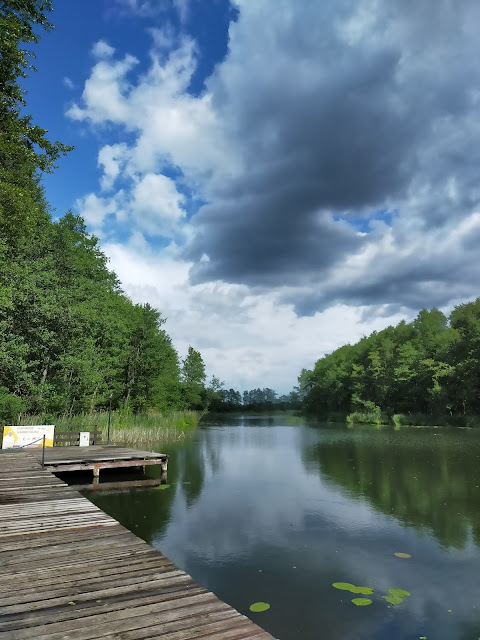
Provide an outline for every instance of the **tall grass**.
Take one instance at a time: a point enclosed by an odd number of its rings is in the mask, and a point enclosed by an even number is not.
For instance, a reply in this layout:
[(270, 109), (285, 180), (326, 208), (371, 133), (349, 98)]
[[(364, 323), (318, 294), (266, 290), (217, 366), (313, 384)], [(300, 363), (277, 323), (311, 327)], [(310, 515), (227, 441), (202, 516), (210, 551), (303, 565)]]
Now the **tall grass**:
[[(117, 410), (110, 413), (110, 444), (119, 444), (131, 446), (149, 446), (166, 441), (181, 440), (196, 428), (202, 416), (202, 412), (190, 411), (175, 411), (170, 413), (150, 412), (143, 414), (134, 414), (129, 411)], [(68, 418), (49, 415), (24, 415), (19, 423), (24, 425), (39, 424), (55, 424), (58, 431), (91, 431), (96, 425), (102, 432), (102, 440), (106, 442), (108, 429), (109, 411), (79, 414)]]

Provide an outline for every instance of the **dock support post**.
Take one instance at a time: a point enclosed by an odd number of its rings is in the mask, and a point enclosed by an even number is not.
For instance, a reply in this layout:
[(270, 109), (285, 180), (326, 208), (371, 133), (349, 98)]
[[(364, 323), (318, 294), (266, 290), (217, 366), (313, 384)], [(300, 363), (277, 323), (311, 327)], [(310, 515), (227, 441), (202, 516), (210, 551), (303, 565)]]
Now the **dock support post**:
[(162, 472), (166, 472), (168, 468), (168, 456), (166, 456), (161, 462), (161, 468)]
[(109, 403), (108, 419), (107, 436), (107, 445), (111, 444), (110, 443), (110, 432), (111, 420), (112, 400), (112, 393), (110, 394)]
[(99, 467), (95, 467), (93, 470), (93, 475), (94, 479), (99, 479), (100, 472), (100, 468)]

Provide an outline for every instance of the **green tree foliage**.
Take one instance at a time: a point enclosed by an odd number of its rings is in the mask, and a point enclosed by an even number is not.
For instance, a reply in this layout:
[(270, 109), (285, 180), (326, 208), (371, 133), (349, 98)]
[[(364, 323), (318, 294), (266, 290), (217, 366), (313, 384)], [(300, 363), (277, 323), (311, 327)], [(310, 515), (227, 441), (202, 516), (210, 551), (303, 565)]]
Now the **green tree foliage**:
[(48, 0), (4, 0), (0, 6), (0, 236), (3, 242), (11, 246), (23, 241), (34, 229), (38, 223), (45, 223), (45, 213), (46, 205), (39, 182), (39, 173), (53, 170), (56, 159), (73, 148), (58, 142), (51, 143), (46, 136), (47, 131), (32, 123), (32, 117), (22, 113), (25, 103), (25, 91), (20, 87), (19, 80), (26, 77), (28, 72), (35, 69), (31, 61), (36, 55), (23, 47), (37, 43), (39, 28), (52, 29), (47, 17), (52, 5)]
[(354, 412), (375, 415), (377, 423), (381, 420), (380, 414), (391, 416), (395, 414), (416, 413), (435, 415), (471, 415), (480, 413), (480, 298), (475, 301), (456, 307), (448, 319), (439, 309), (422, 310), (412, 323), (402, 322), (395, 327), (391, 326), (380, 332), (374, 332), (354, 345), (346, 345), (319, 359), (312, 372), (303, 370), (299, 379), (300, 388), (304, 389), (303, 406), (308, 411), (324, 417), (338, 412), (344, 415)]
[[(135, 305), (124, 295), (114, 274), (108, 270), (106, 257), (99, 249), (97, 239), (87, 233), (82, 219), (69, 213), (58, 222), (46, 224), (34, 244), (27, 244), (13, 252), (9, 251), (9, 260), (4, 260), (0, 290), (0, 385), (7, 390), (0, 395), (8, 398), (8, 406), (36, 413), (44, 412), (67, 415), (104, 408), (112, 395), (113, 406), (142, 411), (154, 408), (166, 411), (181, 407), (182, 400), (178, 356), (162, 326), (164, 322), (159, 312), (148, 305)], [(20, 404), (12, 405), (11, 396), (17, 398)], [(1, 414), (5, 418), (12, 413), (5, 409)]]
[[(97, 238), (87, 233), (84, 221), (70, 212), (56, 222), (52, 221), (40, 181), (42, 173), (53, 170), (55, 161), (72, 148), (47, 139), (45, 130), (33, 124), (31, 116), (24, 115), (25, 95), (18, 82), (35, 68), (31, 62), (35, 55), (24, 47), (37, 43), (40, 29), (52, 29), (47, 17), (52, 8), (50, 0), (4, 0), (0, 5), (0, 420), (10, 422), (16, 420), (20, 412), (59, 414), (68, 415), (105, 408), (109, 405), (135, 411), (158, 409), (165, 411), (197, 404), (196, 392), (202, 390), (205, 376), (200, 354), (194, 350), (181, 382), (178, 356), (162, 326), (164, 322), (159, 312), (148, 305), (134, 305), (124, 294), (114, 273), (109, 270), (106, 257), (99, 248)], [(188, 394), (181, 395), (186, 385)]]
[(205, 391), (205, 383), (206, 379), (205, 366), (201, 354), (189, 345), (187, 355), (182, 362), (181, 374), (182, 388), (182, 394), (183, 402), (185, 407), (201, 408), (205, 408), (206, 404)]

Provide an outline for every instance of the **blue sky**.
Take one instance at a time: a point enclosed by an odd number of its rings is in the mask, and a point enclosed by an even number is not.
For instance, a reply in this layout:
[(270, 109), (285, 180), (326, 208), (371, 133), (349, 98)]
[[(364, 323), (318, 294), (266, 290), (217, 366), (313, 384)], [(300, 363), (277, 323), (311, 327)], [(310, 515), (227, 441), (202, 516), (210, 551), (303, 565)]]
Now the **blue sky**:
[(35, 50), (38, 73), (31, 75), (25, 83), (28, 94), (28, 108), (49, 132), (51, 137), (75, 145), (75, 153), (60, 163), (61, 171), (44, 179), (50, 202), (59, 216), (72, 206), (73, 201), (85, 193), (98, 178), (97, 163), (98, 148), (102, 141), (109, 142), (112, 131), (96, 131), (93, 136), (64, 116), (66, 111), (80, 91), (93, 63), (91, 50), (94, 43), (106, 39), (111, 46), (130, 53), (139, 59), (138, 71), (146, 70), (149, 62), (150, 28), (171, 25), (173, 32), (188, 33), (198, 44), (198, 64), (189, 90), (193, 95), (203, 92), (205, 80), (211, 73), (215, 65), (225, 57), (227, 51), (229, 22), (236, 16), (236, 9), (223, 0), (216, 0), (200, 5), (196, 2), (190, 6), (184, 20), (180, 19), (179, 11), (172, 2), (160, 2), (162, 10), (147, 12), (129, 10), (128, 4), (116, 3), (109, 0), (92, 0), (64, 2), (53, 1), (54, 12), (51, 17), (55, 30), (43, 35)]
[(52, 18), (56, 30), (43, 35), (36, 50), (38, 71), (26, 81), (28, 110), (51, 137), (76, 147), (45, 180), (47, 196), (59, 217), (69, 208), (84, 216), (89, 230), (97, 235), (128, 295), (136, 302), (150, 302), (167, 317), (167, 329), (182, 356), (190, 344), (201, 351), (209, 371), (236, 389), (270, 386), (281, 392), (291, 390), (302, 367), (310, 368), (323, 353), (404, 318), (411, 319), (425, 306), (447, 309), (478, 295), (480, 223), (478, 178), (480, 123), (478, 116), (480, 88), (476, 63), (480, 49), (476, 30), (480, 8), (474, 1), (428, 0), (419, 4), (395, 0), (384, 6), (373, 0), (275, 0), (236, 0), (55, 0)]

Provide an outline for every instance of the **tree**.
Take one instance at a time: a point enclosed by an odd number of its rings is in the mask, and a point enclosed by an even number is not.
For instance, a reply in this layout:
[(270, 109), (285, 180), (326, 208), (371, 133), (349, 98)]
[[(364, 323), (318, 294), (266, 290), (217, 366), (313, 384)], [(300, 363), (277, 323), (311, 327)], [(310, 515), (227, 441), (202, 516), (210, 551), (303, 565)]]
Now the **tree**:
[[(70, 414), (106, 408), (111, 398), (114, 407), (126, 406), (136, 411), (180, 408), (183, 402), (178, 356), (162, 326), (164, 322), (159, 311), (147, 305), (134, 305), (122, 291), (116, 275), (108, 269), (108, 260), (100, 248), (96, 237), (88, 233), (83, 219), (69, 212), (57, 222), (52, 222), (41, 184), (42, 173), (52, 171), (58, 158), (72, 148), (61, 143), (48, 141), (45, 130), (34, 124), (30, 115), (24, 115), (25, 95), (18, 82), (34, 69), (32, 62), (35, 55), (27, 48), (38, 41), (39, 32), (53, 28), (47, 17), (52, 8), (50, 0), (4, 0), (0, 5), (0, 415), (11, 416), (20, 411)], [(195, 372), (195, 353), (203, 366), (200, 354), (196, 351), (185, 365), (185, 387), (191, 403), (195, 403), (204, 386), (204, 370)]]
[(204, 402), (204, 396), (206, 376), (204, 363), (201, 354), (189, 345), (187, 355), (182, 362), (181, 374), (182, 386), (182, 397), (185, 408), (203, 408)]
[(0, 7), (0, 207), (0, 236), (13, 244), (26, 233), (33, 230), (38, 216), (45, 212), (46, 207), (43, 197), (43, 191), (39, 185), (39, 173), (52, 171), (59, 156), (73, 148), (59, 142), (51, 143), (46, 136), (47, 131), (32, 123), (32, 116), (19, 114), (25, 105), (25, 91), (19, 86), (19, 79), (27, 76), (28, 71), (36, 70), (30, 60), (36, 56), (22, 46), (38, 42), (38, 26), (48, 30), (52, 28), (46, 14), (52, 9), (50, 0), (4, 0)]
[(449, 320), (439, 309), (421, 310), (412, 323), (401, 322), (397, 325), (363, 338), (356, 345), (346, 345), (319, 359), (312, 372), (302, 372), (302, 378), (307, 382), (303, 402), (305, 410), (325, 416), (334, 411), (347, 413), (355, 407), (367, 409), (371, 403), (390, 416), (396, 413), (420, 413), (452, 415), (478, 414), (480, 409), (480, 298), (475, 301), (455, 308)]

